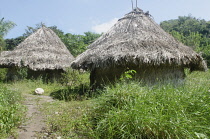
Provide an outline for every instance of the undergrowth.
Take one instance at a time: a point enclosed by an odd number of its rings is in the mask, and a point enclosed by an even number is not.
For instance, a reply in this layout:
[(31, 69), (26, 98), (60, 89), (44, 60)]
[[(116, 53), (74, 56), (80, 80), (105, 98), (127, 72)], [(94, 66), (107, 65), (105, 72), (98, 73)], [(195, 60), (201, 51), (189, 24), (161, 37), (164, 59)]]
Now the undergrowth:
[(13, 91), (7, 89), (4, 85), (0, 84), (0, 133), (1, 137), (0, 138), (3, 138), (9, 135), (12, 135), (16, 132), (13, 132), (15, 128), (19, 126), (23, 120), (25, 109), (23, 105), (21, 103), (22, 97), (20, 93)]
[(83, 123), (82, 126), (88, 123), (87, 130), (92, 129), (92, 132), (82, 131), (80, 133), (92, 138), (111, 138), (115, 139), (140, 138), (148, 139), (165, 138), (210, 138), (210, 81), (210, 74), (209, 73), (195, 73), (191, 75), (186, 79), (186, 83), (184, 85), (176, 87), (170, 84), (162, 86), (144, 87), (138, 82), (123, 83), (123, 82), (107, 88), (106, 92), (98, 99), (97, 104), (85, 117), (87, 123)]
[[(25, 80), (6, 85), (11, 90), (18, 92), (22, 89), (22, 94), (33, 92), (35, 88), (39, 87), (44, 89), (45, 91), (44, 95), (49, 95), (58, 100), (53, 102), (42, 105), (41, 110), (45, 113), (48, 126), (47, 133), (53, 138), (53, 133), (67, 139), (71, 138), (78, 139), (84, 138), (105, 139), (142, 139), (191, 138), (196, 138), (205, 139), (210, 137), (210, 72), (196, 72), (187, 75), (185, 82), (181, 85), (175, 86), (171, 84), (150, 86), (144, 86), (140, 83), (135, 81), (123, 80), (113, 86), (108, 86), (103, 90), (93, 92), (88, 86), (89, 84), (88, 73), (80, 74), (82, 73), (70, 71), (64, 75), (70, 77), (64, 79), (64, 83), (54, 83), (46, 84), (41, 81), (43, 80)], [(74, 79), (78, 78), (81, 82)]]
[[(198, 138), (202, 139), (210, 137), (210, 72), (203, 73), (199, 72), (196, 72), (188, 75), (184, 84), (176, 86), (170, 84), (166, 85), (144, 86), (139, 83), (134, 81), (117, 83), (115, 86), (108, 86), (99, 97), (84, 101), (58, 102), (53, 107), (51, 104), (50, 109), (62, 110), (57, 116), (48, 116), (49, 126), (52, 132), (59, 132), (63, 138), (80, 138), (109, 139), (145, 139), (190, 138)], [(75, 113), (75, 110), (80, 112)], [(76, 102), (77, 106), (74, 105)]]

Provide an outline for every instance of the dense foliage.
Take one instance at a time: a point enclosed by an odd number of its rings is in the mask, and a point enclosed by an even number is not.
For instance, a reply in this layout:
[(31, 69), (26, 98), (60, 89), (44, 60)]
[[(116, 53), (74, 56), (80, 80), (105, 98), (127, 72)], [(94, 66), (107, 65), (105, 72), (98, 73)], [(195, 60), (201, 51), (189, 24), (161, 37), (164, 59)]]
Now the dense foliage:
[(22, 42), (25, 38), (24, 36), (20, 36), (16, 38), (6, 39), (5, 42), (6, 44), (4, 49), (7, 50), (13, 50), (18, 44)]
[(56, 28), (58, 27), (54, 26), (52, 27), (50, 27), (60, 38), (62, 41), (66, 46), (69, 50), (73, 56), (78, 56), (76, 55), (80, 54), (86, 50), (88, 45), (90, 44), (99, 37), (100, 37), (100, 34), (98, 34), (90, 32), (85, 32), (84, 35), (75, 35), (70, 33), (66, 33), (66, 34), (62, 31)]
[[(120, 83), (113, 87), (107, 88), (104, 95), (103, 95), (98, 99), (96, 107), (94, 107), (90, 114), (86, 116), (89, 122), (84, 124), (88, 126), (88, 130), (92, 128), (92, 132), (83, 132), (86, 133), (94, 138), (113, 138), (117, 139), (138, 138), (149, 138), (153, 139), (158, 138), (189, 138), (204, 137), (208, 138), (210, 135), (209, 127), (210, 117), (209, 118), (210, 113), (209, 87), (205, 87), (208, 83), (210, 77), (208, 73), (207, 77), (202, 76), (202, 81), (198, 78), (198, 74), (195, 76), (193, 75), (189, 78), (184, 86), (176, 87), (170, 85), (151, 87), (143, 87), (138, 82), (124, 83), (126, 84)], [(205, 74), (199, 74), (200, 76)]]
[(178, 40), (188, 46), (190, 46), (199, 53), (200, 51), (205, 60), (207, 60), (208, 65), (210, 65), (210, 21), (206, 21), (204, 20), (198, 19), (190, 15), (188, 16), (179, 16), (178, 19), (175, 19), (161, 22), (160, 25), (164, 30), (168, 32)]

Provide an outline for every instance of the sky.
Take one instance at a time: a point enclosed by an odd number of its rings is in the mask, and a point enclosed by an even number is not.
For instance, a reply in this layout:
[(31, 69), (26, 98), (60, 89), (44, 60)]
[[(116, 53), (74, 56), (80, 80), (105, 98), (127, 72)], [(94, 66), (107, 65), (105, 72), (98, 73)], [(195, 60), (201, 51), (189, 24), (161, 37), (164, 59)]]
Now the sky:
[[(15, 38), (23, 35), (28, 26), (32, 27), (36, 27), (36, 24), (43, 23), (47, 26), (56, 26), (65, 33), (82, 34), (89, 31), (97, 33), (105, 32), (112, 26), (116, 23), (118, 19), (123, 17), (124, 15), (132, 10), (131, 0), (0, 0), (0, 20), (3, 16), (5, 20), (9, 20), (17, 24), (4, 38)], [(162, 21), (176, 19), (180, 16), (188, 16), (189, 14), (196, 18), (203, 19), (210, 21), (210, 0), (138, 0), (137, 6), (146, 12), (147, 10), (152, 15), (154, 19), (158, 24)], [(136, 0), (132, 0), (134, 1), (134, 8), (136, 4)]]

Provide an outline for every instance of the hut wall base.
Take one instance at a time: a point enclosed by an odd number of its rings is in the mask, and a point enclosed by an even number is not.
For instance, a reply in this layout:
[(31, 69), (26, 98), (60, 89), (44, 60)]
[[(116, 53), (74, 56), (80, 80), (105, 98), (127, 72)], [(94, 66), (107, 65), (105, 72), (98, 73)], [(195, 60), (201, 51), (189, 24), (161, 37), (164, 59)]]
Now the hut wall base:
[(135, 70), (137, 72), (133, 78), (135, 80), (141, 81), (143, 83), (149, 85), (153, 85), (157, 83), (169, 83), (178, 84), (182, 82), (183, 82), (185, 76), (184, 69), (185, 68), (179, 67), (155, 67), (149, 66), (151, 67), (140, 67), (142, 68), (135, 67), (131, 67), (127, 68), (123, 67), (116, 67), (108, 69), (99, 69), (99, 68), (92, 71), (90, 76), (91, 86), (98, 87), (100, 87), (107, 84), (112, 84), (119, 80), (122, 74), (125, 73), (126, 70), (125, 69)]

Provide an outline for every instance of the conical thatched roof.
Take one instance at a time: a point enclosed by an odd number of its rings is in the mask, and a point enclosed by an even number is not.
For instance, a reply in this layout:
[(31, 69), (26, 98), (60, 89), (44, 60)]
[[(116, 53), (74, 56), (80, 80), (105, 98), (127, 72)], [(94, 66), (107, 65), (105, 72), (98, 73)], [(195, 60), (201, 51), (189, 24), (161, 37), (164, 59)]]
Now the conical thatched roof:
[(74, 58), (66, 47), (57, 35), (50, 29), (43, 26), (43, 27), (39, 29), (34, 33), (27, 38), (21, 43), (12, 51), (6, 51), (1, 53), (0, 60), (0, 66), (3, 67), (27, 67), (32, 70), (36, 71), (37, 70), (43, 70), (48, 69), (52, 70), (57, 69), (63, 69), (67, 67), (70, 67), (70, 63), (74, 60)]
[(190, 68), (192, 70), (206, 70), (206, 65), (201, 56), (195, 52), (190, 48), (184, 45), (176, 40), (170, 35), (163, 30), (158, 24), (153, 21), (148, 13), (144, 13), (141, 9), (137, 8), (131, 12), (127, 14), (122, 18), (106, 33), (89, 46), (89, 49), (77, 57), (75, 61), (74, 60), (71, 67), (78, 69), (92, 70), (95, 68), (103, 68), (114, 67), (118, 65), (122, 65), (126, 66), (128, 63), (139, 66), (146, 65), (151, 66), (149, 65), (157, 66), (161, 65), (178, 66)]

